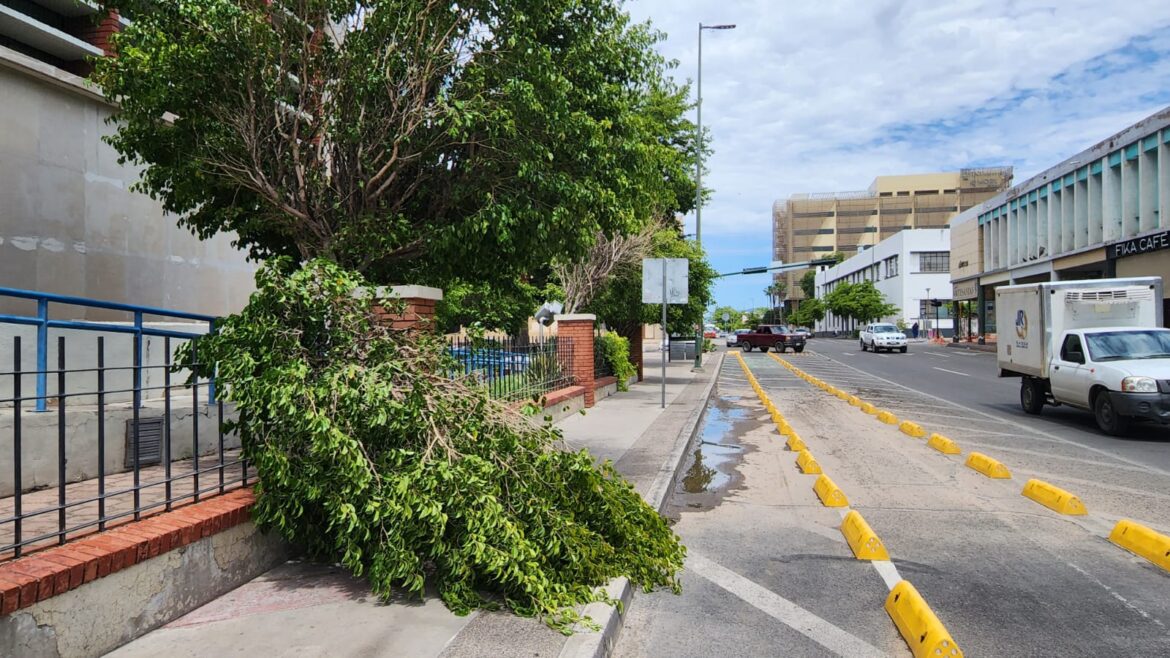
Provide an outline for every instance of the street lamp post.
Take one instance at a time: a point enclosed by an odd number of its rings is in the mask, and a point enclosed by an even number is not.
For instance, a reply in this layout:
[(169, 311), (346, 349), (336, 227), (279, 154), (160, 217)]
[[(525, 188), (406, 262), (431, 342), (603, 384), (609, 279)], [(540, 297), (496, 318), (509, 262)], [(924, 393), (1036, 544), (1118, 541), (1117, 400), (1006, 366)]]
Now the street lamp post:
[[(700, 22), (698, 26), (698, 57), (697, 88), (697, 125), (696, 190), (696, 227), (695, 234), (697, 246), (701, 249), (701, 242), (702, 170), (703, 148), (702, 119), (701, 113), (702, 107), (702, 35), (704, 30), (727, 30), (736, 28), (735, 24), (704, 25)], [(695, 355), (694, 370), (701, 371), (702, 367), (702, 353), (704, 342), (702, 319), (696, 327)]]
[(926, 331), (926, 338), (929, 340), (931, 336), (930, 331), (931, 331), (930, 314), (929, 308), (931, 308), (931, 302), (930, 289), (928, 286), (926, 289), (928, 306), (927, 311), (924, 318), (924, 323)]

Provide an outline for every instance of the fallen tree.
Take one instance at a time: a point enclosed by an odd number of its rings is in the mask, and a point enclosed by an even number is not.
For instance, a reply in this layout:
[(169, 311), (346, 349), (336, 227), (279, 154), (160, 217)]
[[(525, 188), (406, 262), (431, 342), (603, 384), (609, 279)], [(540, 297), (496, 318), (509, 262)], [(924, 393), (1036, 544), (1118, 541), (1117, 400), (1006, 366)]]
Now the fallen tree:
[(597, 466), (588, 451), (566, 451), (557, 428), (538, 425), (516, 411), (492, 400), (474, 384), (454, 375), (442, 338), (380, 326), (371, 320), (371, 294), (359, 276), (325, 260), (314, 260), (296, 270), (289, 259), (276, 259), (257, 274), (257, 291), (243, 312), (224, 320), (217, 333), (197, 340), (182, 356), (184, 364), (217, 378), (225, 397), (237, 406), (239, 417), (229, 429), (239, 432), (244, 456), (259, 472), (254, 520), (319, 557), (337, 561), (368, 580), (376, 594), (387, 598), (396, 585), (418, 594), (430, 580), (446, 604), (458, 614), (498, 602), (523, 615), (538, 615), (563, 632), (579, 618), (574, 606), (603, 598), (597, 587), (623, 574), (647, 589), (663, 585), (679, 591), (678, 575), (686, 551), (666, 523), (607, 462)]

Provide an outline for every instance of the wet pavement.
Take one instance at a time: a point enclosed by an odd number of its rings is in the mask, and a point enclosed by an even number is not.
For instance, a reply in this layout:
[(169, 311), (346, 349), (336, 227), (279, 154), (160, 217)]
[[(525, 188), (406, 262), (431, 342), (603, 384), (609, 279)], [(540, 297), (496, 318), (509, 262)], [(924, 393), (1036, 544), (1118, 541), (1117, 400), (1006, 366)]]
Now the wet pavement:
[[(1157, 525), (1165, 518), (1168, 482), (1154, 470), (1088, 451), (1052, 433), (1029, 433), (1027, 429), (886, 381), (879, 382), (841, 362), (808, 352), (783, 357), (794, 365), (934, 431), (945, 431), (967, 450), (995, 451), (1019, 470), (1011, 480), (993, 481), (962, 465), (966, 455), (946, 456), (796, 377), (770, 355), (743, 355), (761, 386), (849, 498), (849, 508), (860, 511), (890, 551), (891, 563), (857, 561), (839, 531), (843, 511), (822, 506), (812, 491), (813, 476), (801, 474), (734, 357), (727, 360), (721, 373), (702, 442), (691, 449), (701, 453), (673, 494), (670, 510), (689, 553), (683, 595), (637, 594), (614, 656), (804, 655), (911, 655), (882, 606), (891, 586), (904, 577), (916, 586), (967, 655), (1170, 655), (1170, 574), (1106, 541), (1115, 518), (1126, 511)], [(1054, 472), (1083, 484), (1091, 511), (1087, 517), (1064, 517), (1019, 495), (1031, 473)]]

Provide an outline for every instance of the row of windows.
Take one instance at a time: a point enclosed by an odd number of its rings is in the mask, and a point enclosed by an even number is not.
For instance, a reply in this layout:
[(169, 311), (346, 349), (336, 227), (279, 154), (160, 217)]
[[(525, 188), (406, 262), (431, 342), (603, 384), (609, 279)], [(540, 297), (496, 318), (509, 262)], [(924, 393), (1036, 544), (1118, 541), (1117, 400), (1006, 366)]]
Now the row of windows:
[(842, 228), (838, 228), (838, 233), (843, 234), (877, 233), (878, 229), (877, 227), (868, 226), (864, 227)]
[(883, 260), (885, 267), (885, 277), (888, 279), (899, 275), (899, 256), (895, 255)]
[(795, 253), (820, 252), (831, 252), (836, 249), (832, 246), (794, 246), (792, 250)]
[[(793, 230), (793, 235), (818, 235), (833, 234), (835, 229), (827, 228), (829, 229), (799, 229)], [(840, 229), (842, 233), (846, 232), (846, 229)]]
[(949, 259), (950, 257), (950, 252), (923, 252), (919, 254), (919, 271), (925, 273), (949, 273), (950, 269)]

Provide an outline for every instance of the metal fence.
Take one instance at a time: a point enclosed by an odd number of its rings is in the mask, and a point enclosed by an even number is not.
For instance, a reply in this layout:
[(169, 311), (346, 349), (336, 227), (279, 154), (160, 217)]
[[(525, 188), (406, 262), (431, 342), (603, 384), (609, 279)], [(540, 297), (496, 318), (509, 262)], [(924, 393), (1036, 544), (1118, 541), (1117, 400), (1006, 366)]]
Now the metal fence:
[(547, 392), (573, 385), (569, 365), (572, 359), (573, 347), (571, 339), (554, 337), (541, 341), (522, 341), (510, 337), (499, 339), (481, 339), (451, 338), (448, 351), (455, 363), (452, 376), (468, 376), (486, 388), (492, 397), (503, 400), (516, 401), (537, 398)]
[(595, 333), (594, 348), (594, 379), (611, 376), (614, 376), (614, 370), (612, 365), (605, 355), (601, 340), (602, 334), (599, 332)]
[[(18, 557), (30, 547), (55, 544), (187, 502), (249, 482), (247, 464), (240, 459), (235, 438), (223, 434), (224, 402), (216, 397), (213, 380), (191, 379), (174, 367), (174, 349), (202, 332), (153, 327), (147, 316), (214, 328), (215, 318), (176, 311), (0, 288), (0, 301), (26, 300), (37, 308), (34, 315), (0, 315), (0, 334), (14, 334), (0, 341), (0, 382), (9, 384), (0, 389), (0, 463), (12, 469), (2, 479), (9, 491), (0, 500), (0, 559)], [(54, 319), (54, 305), (129, 314), (130, 322), (115, 323)], [(35, 329), (33, 350), (20, 332), (27, 326)], [(36, 363), (30, 369), (26, 350)], [(124, 439), (117, 434), (124, 424)]]

